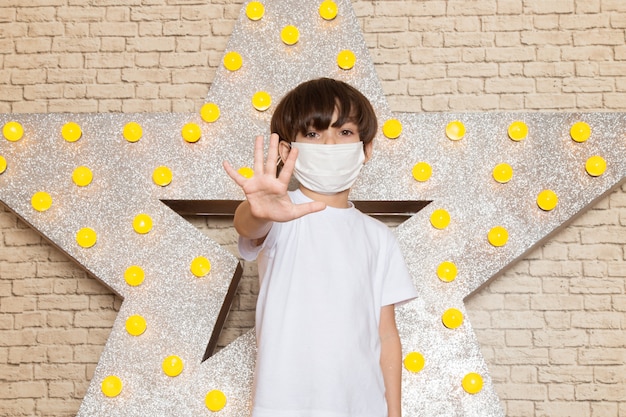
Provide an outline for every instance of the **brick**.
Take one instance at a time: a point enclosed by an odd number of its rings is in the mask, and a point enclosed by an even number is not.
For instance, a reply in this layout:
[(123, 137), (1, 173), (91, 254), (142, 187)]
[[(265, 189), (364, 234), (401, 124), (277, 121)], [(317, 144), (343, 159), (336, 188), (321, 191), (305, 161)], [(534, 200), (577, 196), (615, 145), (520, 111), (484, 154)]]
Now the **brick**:
[(575, 105), (575, 98), (572, 96), (560, 94), (528, 94), (525, 101), (525, 108), (538, 110), (561, 109), (573, 108)]
[(559, 348), (568, 347), (582, 347), (587, 345), (589, 338), (586, 331), (582, 330), (571, 330), (558, 331), (553, 330), (547, 331), (539, 330), (533, 331), (533, 336), (532, 340), (534, 345), (540, 347), (555, 347)]
[(622, 315), (621, 313), (611, 312), (572, 312), (572, 328), (593, 329), (619, 329), (621, 325)]
[(574, 4), (574, 0), (564, 0), (552, 1), (548, 2), (540, 0), (527, 0), (524, 5), (528, 8), (528, 12), (534, 14), (567, 14), (575, 12)]
[(545, 400), (547, 393), (547, 387), (539, 384), (519, 384), (506, 383), (498, 385), (498, 393), (502, 399), (509, 400), (525, 400), (540, 401)]
[(590, 417), (590, 408), (588, 403), (573, 403), (557, 401), (553, 402), (540, 402), (536, 403), (535, 417), (569, 417), (573, 416), (580, 417)]
[(133, 22), (120, 22), (118, 23), (106, 22), (104, 23), (92, 23), (90, 26), (90, 32), (92, 36), (96, 36), (100, 37), (104, 36), (127, 37), (132, 37), (138, 35), (138, 24)]
[(583, 297), (580, 295), (533, 295), (530, 300), (532, 310), (538, 310), (542, 311), (549, 310), (565, 311), (570, 310), (581, 310), (583, 307)]
[(4, 364), (0, 364), (0, 373), (3, 377), (3, 381), (27, 381), (33, 379), (33, 369), (32, 365), (25, 364), (9, 365)]
[(606, 384), (581, 384), (576, 386), (575, 393), (576, 400), (580, 401), (584, 401), (588, 400), (593, 401), (622, 401), (626, 396), (626, 386), (622, 385)]
[(27, 347), (17, 346), (13, 346), (9, 348), (8, 361), (9, 364), (20, 365), (18, 364), (39, 363), (47, 362), (46, 348), (42, 346), (31, 346)]
[(87, 329), (42, 329), (37, 332), (37, 342), (46, 345), (73, 345), (85, 343), (87, 342)]
[(20, 382), (12, 382), (0, 384), (0, 399), (35, 398), (39, 398), (45, 395), (46, 391), (46, 384), (41, 381), (24, 381)]

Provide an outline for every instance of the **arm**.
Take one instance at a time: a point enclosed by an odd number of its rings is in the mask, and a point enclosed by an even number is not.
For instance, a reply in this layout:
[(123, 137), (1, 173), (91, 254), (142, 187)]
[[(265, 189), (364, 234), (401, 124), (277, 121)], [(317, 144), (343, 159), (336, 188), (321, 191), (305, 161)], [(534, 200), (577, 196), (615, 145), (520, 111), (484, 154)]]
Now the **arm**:
[(401, 344), (395, 320), (395, 314), (394, 305), (389, 305), (381, 308), (381, 314), (379, 328), (379, 332), (381, 343), (381, 354), (380, 363), (382, 370), (385, 388), (385, 395), (388, 407), (388, 417), (401, 417), (401, 373), (402, 355)]
[(245, 238), (254, 239), (263, 239), (269, 231), (273, 222), (285, 222), (325, 208), (325, 203), (315, 202), (293, 205), (287, 193), (289, 181), (291, 177), (297, 156), (297, 150), (292, 150), (284, 162), (284, 167), (276, 178), (276, 167), (278, 159), (278, 135), (272, 133), (266, 162), (263, 161), (263, 136), (256, 136), (254, 155), (254, 175), (250, 178), (246, 178), (239, 174), (228, 162), (224, 161), (223, 166), (227, 173), (244, 191), (246, 199), (235, 211), (234, 225), (238, 233)]

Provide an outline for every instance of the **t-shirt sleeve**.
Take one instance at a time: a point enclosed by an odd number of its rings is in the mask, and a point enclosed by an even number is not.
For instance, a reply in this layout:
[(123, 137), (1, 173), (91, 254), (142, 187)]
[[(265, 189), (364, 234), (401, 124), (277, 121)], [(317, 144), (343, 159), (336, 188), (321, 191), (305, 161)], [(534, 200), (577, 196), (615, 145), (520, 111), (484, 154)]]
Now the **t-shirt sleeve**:
[(256, 259), (264, 244), (259, 245), (255, 244), (255, 242), (251, 239), (245, 238), (239, 235), (238, 244), (238, 249), (241, 256), (244, 260), (248, 261), (252, 261)]
[(381, 301), (381, 306), (401, 304), (410, 301), (418, 296), (418, 294), (401, 252), (400, 248), (394, 236), (390, 231), (391, 236), (388, 248), (386, 271), (385, 271)]

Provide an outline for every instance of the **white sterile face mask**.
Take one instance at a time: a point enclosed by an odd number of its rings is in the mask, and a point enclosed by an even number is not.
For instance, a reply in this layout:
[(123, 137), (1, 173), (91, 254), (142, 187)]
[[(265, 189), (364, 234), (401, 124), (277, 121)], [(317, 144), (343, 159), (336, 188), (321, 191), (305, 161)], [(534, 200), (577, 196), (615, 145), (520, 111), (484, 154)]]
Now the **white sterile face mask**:
[(356, 180), (365, 160), (363, 141), (353, 143), (341, 144), (316, 144), (297, 142), (292, 142), (291, 146), (298, 149), (298, 154), (294, 169), (294, 175), (301, 185), (310, 190), (322, 194), (331, 195), (349, 189)]

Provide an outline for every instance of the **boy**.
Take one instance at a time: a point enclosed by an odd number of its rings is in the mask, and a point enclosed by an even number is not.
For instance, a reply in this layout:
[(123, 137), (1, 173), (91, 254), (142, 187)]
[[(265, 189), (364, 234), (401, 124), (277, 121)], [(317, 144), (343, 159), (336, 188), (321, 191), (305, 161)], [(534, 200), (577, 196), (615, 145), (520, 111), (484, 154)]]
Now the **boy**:
[[(260, 287), (256, 313), (257, 359), (255, 372), (253, 417), (399, 417), (401, 413), (401, 347), (395, 320), (394, 305), (414, 298), (416, 293), (393, 234), (385, 225), (359, 212), (348, 199), (349, 191), (364, 163), (370, 159), (377, 127), (376, 116), (369, 101), (357, 90), (343, 82), (324, 78), (303, 83), (286, 95), (277, 107), (271, 122), (271, 135), (267, 161), (263, 164), (263, 137), (256, 137), (254, 159), (254, 177), (247, 179), (241, 176), (225, 161), (224, 166), (228, 174), (244, 191), (246, 199), (236, 210), (234, 224), (240, 236), (239, 251), (246, 260), (258, 259)], [(292, 172), (300, 184), (296, 191), (287, 191)], [(281, 160), (285, 163), (276, 177), (277, 165)]]

